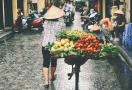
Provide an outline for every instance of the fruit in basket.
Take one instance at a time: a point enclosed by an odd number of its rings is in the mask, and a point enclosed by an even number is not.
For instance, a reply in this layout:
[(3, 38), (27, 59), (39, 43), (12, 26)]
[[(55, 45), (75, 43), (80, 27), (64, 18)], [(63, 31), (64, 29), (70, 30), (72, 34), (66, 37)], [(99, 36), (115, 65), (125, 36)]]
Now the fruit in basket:
[(57, 53), (61, 53), (64, 52), (68, 53), (68, 51), (74, 50), (74, 42), (73, 41), (69, 41), (69, 39), (61, 39), (60, 41), (56, 41), (52, 42), (55, 44), (51, 47), (51, 54)]
[(51, 53), (55, 53), (57, 50), (57, 48), (56, 50), (53, 46), (51, 49)]
[(61, 39), (61, 45), (64, 45), (67, 41), (65, 39)]
[(69, 50), (68, 47), (65, 47), (64, 50), (66, 52)]
[(119, 50), (118, 52), (118, 48), (114, 45), (110, 43), (109, 43), (102, 45), (99, 53), (100, 57), (104, 57), (105, 56), (110, 57), (114, 57), (118, 56)]
[(87, 33), (82, 30), (70, 30), (66, 32), (67, 36), (68, 39), (73, 40), (79, 39), (83, 36), (87, 34)]
[(58, 30), (57, 33), (56, 37), (57, 36), (59, 38), (67, 37), (66, 36), (66, 34), (67, 30)]
[(66, 47), (68, 47), (70, 45), (68, 41), (66, 44), (63, 45)]
[(61, 46), (61, 43), (57, 41), (54, 41), (54, 45)]
[(93, 34), (89, 33), (88, 34), (84, 36), (75, 43), (74, 48), (77, 50), (79, 50), (83, 52), (89, 52), (87, 53), (92, 54), (98, 52), (100, 50), (100, 46), (99, 42)]

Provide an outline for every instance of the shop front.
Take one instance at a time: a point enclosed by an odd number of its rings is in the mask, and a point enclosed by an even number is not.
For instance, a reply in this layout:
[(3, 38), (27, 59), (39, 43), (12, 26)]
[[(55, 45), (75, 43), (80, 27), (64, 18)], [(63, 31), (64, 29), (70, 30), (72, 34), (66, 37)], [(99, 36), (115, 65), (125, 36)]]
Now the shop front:
[(12, 13), (12, 3), (11, 5), (12, 1), (13, 0), (4, 0), (4, 15), (5, 21), (4, 19), (5, 23), (5, 27), (11, 27), (13, 23), (13, 19), (12, 16), (13, 18)]
[(3, 4), (2, 6), (2, 0), (0, 0), (0, 29), (3, 29), (3, 6), (2, 8)]

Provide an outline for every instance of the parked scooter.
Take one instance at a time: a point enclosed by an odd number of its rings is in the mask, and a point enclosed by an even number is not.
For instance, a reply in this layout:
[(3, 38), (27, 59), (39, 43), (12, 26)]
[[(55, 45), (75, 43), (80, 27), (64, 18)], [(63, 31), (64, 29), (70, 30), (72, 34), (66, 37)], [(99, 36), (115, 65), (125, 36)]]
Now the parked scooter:
[(18, 21), (19, 23), (18, 18), (15, 23), (14, 25), (13, 23), (13, 30), (12, 28), (13, 33), (18, 33), (25, 30), (32, 30), (32, 28), (38, 28), (37, 32), (42, 32), (44, 30), (43, 25), (43, 19), (39, 17), (36, 13), (32, 12), (31, 12), (28, 17), (22, 17), (22, 25), (18, 25)]
[(42, 20), (43, 18), (43, 24), (45, 20), (44, 18), (44, 14), (48, 11), (47, 10), (45, 7), (44, 9), (40, 9), (42, 10), (38, 13), (37, 11), (31, 11), (32, 13), (36, 13)]
[(83, 16), (81, 17), (82, 23), (82, 25), (81, 25), (84, 31), (85, 30), (87, 32), (89, 32), (90, 28), (92, 28), (92, 27), (95, 23), (98, 24), (100, 19), (99, 18), (98, 13), (96, 12), (92, 12), (94, 13), (87, 15), (89, 16)]

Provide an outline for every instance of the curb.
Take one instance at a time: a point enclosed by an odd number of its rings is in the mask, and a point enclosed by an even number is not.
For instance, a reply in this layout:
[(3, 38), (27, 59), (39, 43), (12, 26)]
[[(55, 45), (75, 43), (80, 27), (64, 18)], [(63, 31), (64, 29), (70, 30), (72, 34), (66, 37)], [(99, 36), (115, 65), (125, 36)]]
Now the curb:
[(12, 31), (10, 31), (3, 33), (0, 37), (0, 44), (4, 42), (4, 41), (9, 39), (13, 37), (14, 35)]

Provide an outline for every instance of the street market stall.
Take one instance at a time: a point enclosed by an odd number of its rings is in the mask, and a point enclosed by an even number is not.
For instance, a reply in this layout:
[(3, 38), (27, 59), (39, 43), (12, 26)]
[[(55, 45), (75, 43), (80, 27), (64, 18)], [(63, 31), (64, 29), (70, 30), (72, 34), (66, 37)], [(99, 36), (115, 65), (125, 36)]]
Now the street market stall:
[[(68, 73), (69, 79), (68, 77), (69, 81), (74, 73), (75, 73), (75, 85), (76, 90), (78, 90), (78, 84), (79, 76), (80, 66), (84, 64), (88, 59), (99, 59), (116, 58), (118, 55), (118, 51), (117, 47), (109, 43), (105, 44), (101, 44), (97, 38), (97, 36), (95, 34), (91, 33), (87, 33), (82, 30), (59, 30), (57, 33), (56, 38), (57, 36), (57, 40), (51, 43), (48, 43), (45, 48), (45, 49), (49, 50), (52, 56), (52, 58), (65, 58), (64, 61), (66, 64), (71, 65), (72, 65), (72, 70), (71, 73)], [(73, 65), (75, 65), (75, 69), (73, 66)]]

